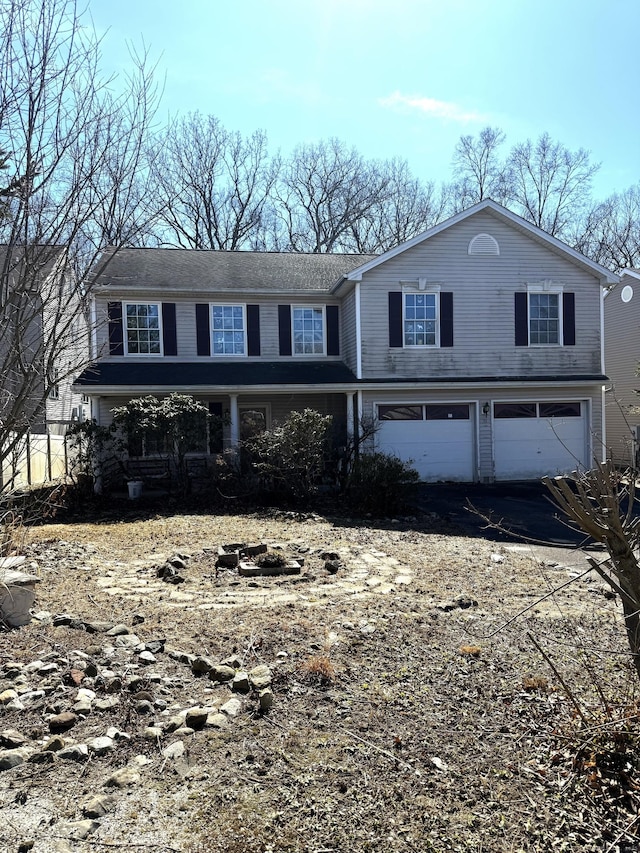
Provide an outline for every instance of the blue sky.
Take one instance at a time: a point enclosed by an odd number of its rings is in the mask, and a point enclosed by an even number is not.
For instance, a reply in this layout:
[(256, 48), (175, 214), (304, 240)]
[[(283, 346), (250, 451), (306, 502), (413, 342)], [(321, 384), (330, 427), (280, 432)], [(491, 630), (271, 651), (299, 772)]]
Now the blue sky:
[(296, 144), (337, 136), (367, 157), (407, 159), (412, 172), (424, 180), (447, 180), (454, 145), (461, 134), (475, 134), (488, 124), (502, 128), (512, 144), (546, 131), (569, 148), (584, 147), (602, 167), (593, 187), (598, 198), (640, 182), (640, 68), (636, 46), (640, 23), (640, 0), (314, 0), (180, 0), (88, 0), (96, 30), (103, 35), (104, 67), (117, 72), (128, 65), (127, 43), (148, 45), (165, 85), (159, 118), (196, 110), (216, 116), (226, 128), (248, 134), (259, 128), (266, 130), (271, 150), (288, 154)]

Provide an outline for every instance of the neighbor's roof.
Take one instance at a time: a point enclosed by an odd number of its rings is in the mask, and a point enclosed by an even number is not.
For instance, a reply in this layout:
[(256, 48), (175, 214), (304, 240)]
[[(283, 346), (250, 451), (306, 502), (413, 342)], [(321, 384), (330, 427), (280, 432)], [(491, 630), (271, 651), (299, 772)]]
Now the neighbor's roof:
[(136, 288), (167, 291), (266, 292), (282, 293), (295, 292), (329, 292), (335, 283), (351, 270), (374, 259), (376, 255), (352, 254), (319, 254), (237, 251), (213, 251), (186, 249), (124, 248), (106, 250), (95, 267), (96, 273), (95, 284), (113, 289), (121, 288), (130, 291)]

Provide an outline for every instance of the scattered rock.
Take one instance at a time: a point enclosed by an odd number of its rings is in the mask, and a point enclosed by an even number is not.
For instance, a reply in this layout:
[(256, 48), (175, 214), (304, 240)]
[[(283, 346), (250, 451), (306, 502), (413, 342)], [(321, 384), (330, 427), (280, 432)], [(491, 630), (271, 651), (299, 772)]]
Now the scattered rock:
[(9, 749), (21, 747), (26, 743), (26, 738), (20, 732), (15, 729), (7, 729), (0, 732), (0, 745)]
[(236, 717), (241, 712), (242, 708), (242, 704), (240, 700), (234, 697), (230, 699), (220, 707), (219, 711), (229, 717)]
[(123, 768), (118, 769), (107, 778), (105, 785), (109, 787), (114, 787), (123, 788), (140, 783), (140, 774), (134, 766), (128, 766)]
[(163, 757), (167, 759), (175, 759), (180, 758), (184, 754), (185, 750), (184, 742), (182, 740), (178, 740), (164, 748), (162, 752)]
[(251, 685), (254, 689), (259, 690), (270, 686), (272, 681), (272, 675), (271, 671), (267, 665), (262, 664), (253, 668), (248, 674)]
[(19, 747), (21, 748), (9, 749), (0, 751), (0, 771), (11, 769), (23, 763), (29, 757), (29, 750), (24, 747)]
[(85, 819), (85, 820), (69, 822), (64, 825), (64, 827), (70, 838), (74, 840), (83, 840), (98, 829), (100, 825), (97, 821), (90, 819)]
[(86, 818), (97, 819), (102, 817), (106, 814), (114, 809), (117, 803), (117, 799), (114, 795), (104, 794), (99, 794), (93, 796), (82, 805), (82, 813)]
[(274, 695), (271, 689), (266, 688), (259, 691), (259, 707), (261, 712), (264, 713), (268, 712), (272, 708), (274, 697)]
[(89, 741), (87, 745), (90, 752), (98, 756), (101, 756), (113, 751), (114, 747), (114, 742), (111, 737), (104, 736), (100, 736)]
[(57, 752), (57, 756), (62, 760), (81, 762), (86, 761), (89, 756), (89, 751), (86, 744), (81, 743), (79, 744), (74, 744), (64, 747)]
[(201, 707), (194, 707), (187, 710), (185, 718), (185, 722), (187, 726), (195, 730), (203, 728), (206, 723), (209, 713), (209, 709)]
[(208, 673), (209, 679), (215, 682), (224, 683), (232, 680), (235, 676), (235, 669), (229, 666), (220, 664), (212, 666)]
[(50, 718), (48, 724), (50, 732), (54, 733), (66, 731), (74, 726), (78, 718), (74, 712), (70, 711), (66, 711), (55, 715)]

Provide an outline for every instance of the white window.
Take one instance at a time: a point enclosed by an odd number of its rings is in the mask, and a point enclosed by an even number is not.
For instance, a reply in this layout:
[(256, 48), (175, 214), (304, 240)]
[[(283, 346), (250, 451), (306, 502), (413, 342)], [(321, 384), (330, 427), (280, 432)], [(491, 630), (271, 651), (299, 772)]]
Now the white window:
[(550, 282), (544, 282), (538, 285), (528, 286), (528, 312), (529, 344), (535, 346), (562, 345), (562, 287), (554, 285)]
[(128, 355), (162, 355), (161, 317), (160, 304), (125, 303), (125, 329), (126, 351)]
[(293, 340), (293, 355), (323, 355), (325, 351), (324, 316), (324, 310), (320, 307), (293, 307), (292, 312)]
[(415, 347), (438, 346), (439, 332), (438, 323), (439, 293), (423, 292), (410, 293), (406, 292), (404, 296), (403, 317), (403, 339), (405, 347)]
[(50, 374), (49, 379), (49, 385), (48, 398), (51, 400), (58, 400), (60, 392), (59, 389), (59, 373), (57, 368), (53, 368)]
[(212, 353), (216, 355), (246, 355), (246, 330), (245, 309), (243, 305), (220, 304), (212, 306), (212, 334), (213, 338)]

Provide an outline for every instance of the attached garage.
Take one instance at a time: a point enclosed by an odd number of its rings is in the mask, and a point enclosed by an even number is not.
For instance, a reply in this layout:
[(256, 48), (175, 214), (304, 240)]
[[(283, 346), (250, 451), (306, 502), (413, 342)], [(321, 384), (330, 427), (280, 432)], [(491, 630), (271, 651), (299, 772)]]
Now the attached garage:
[(475, 405), (468, 403), (410, 403), (406, 404), (377, 404), (377, 416), (379, 429), (376, 435), (376, 446), (379, 451), (392, 454), (409, 463), (418, 471), (421, 479), (426, 482), (449, 481), (470, 482), (475, 479)]
[(523, 480), (568, 473), (587, 464), (588, 458), (587, 404), (583, 401), (528, 402), (494, 402), (493, 407), (493, 445), (496, 480)]

